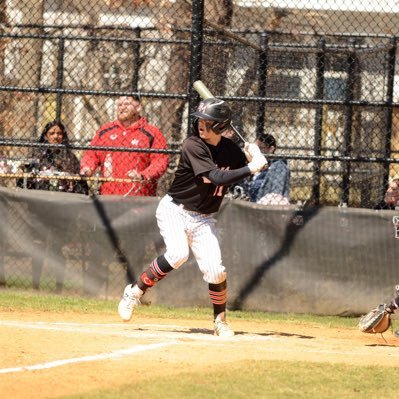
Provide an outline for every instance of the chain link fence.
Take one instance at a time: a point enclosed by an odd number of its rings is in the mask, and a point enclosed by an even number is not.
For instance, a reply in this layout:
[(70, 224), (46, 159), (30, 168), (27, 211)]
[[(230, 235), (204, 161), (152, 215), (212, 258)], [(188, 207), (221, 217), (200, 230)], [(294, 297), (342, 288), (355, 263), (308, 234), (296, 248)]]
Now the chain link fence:
[[(126, 184), (125, 195), (161, 195), (167, 191), (178, 161), (180, 144), (190, 134), (191, 114), (200, 99), (192, 83), (201, 78), (213, 94), (227, 100), (233, 111), (233, 123), (247, 141), (253, 141), (261, 133), (273, 134), (277, 142), (277, 151), (269, 159), (286, 159), (290, 172), (290, 203), (375, 208), (381, 207), (389, 180), (399, 176), (399, 139), (397, 46), (399, 21), (399, 5), (392, 1), (356, 0), (200, 0), (69, 0), (65, 1), (27, 0), (0, 0), (0, 185), (8, 187), (33, 188), (76, 192), (76, 183), (88, 186), (86, 193), (99, 194), (106, 183)], [(133, 144), (93, 142), (96, 133), (116, 119), (119, 97), (132, 95), (139, 99), (142, 107), (141, 116), (162, 132), (166, 145), (145, 141), (140, 146)], [(169, 160), (157, 177), (140, 176), (140, 182), (126, 172), (137, 167), (144, 168), (151, 156)], [(89, 176), (81, 176), (79, 163), (93, 144), (104, 164)], [(67, 138), (56, 144), (41, 139), (46, 125), (53, 120), (62, 120)], [(136, 161), (120, 173), (104, 173), (106, 154)], [(68, 170), (53, 159), (70, 159)], [(152, 190), (140, 192), (142, 184), (152, 185)]]

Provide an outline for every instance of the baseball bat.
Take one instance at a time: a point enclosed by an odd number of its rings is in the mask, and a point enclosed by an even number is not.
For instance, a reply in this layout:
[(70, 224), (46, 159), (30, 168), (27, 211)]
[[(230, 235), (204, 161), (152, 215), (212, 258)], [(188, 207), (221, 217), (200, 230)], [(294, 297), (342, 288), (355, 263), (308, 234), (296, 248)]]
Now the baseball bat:
[[(202, 99), (215, 98), (208, 88), (206, 86), (201, 80), (198, 80), (193, 83), (194, 88), (201, 97)], [(230, 124), (230, 125), (233, 130), (241, 140), (242, 140), (244, 144), (246, 141), (235, 126), (231, 123)]]
[(215, 98), (215, 97), (209, 90), (201, 80), (198, 80), (194, 82), (193, 85), (194, 88), (201, 97), (202, 99)]

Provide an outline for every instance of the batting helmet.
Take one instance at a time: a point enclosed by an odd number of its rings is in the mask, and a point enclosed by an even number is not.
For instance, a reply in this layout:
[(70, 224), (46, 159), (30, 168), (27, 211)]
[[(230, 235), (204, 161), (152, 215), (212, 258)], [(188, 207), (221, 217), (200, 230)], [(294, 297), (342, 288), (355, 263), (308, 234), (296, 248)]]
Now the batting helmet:
[[(225, 101), (215, 98), (208, 98), (200, 102), (196, 111), (191, 114), (198, 119), (204, 119), (214, 121), (212, 125), (212, 129), (215, 133), (220, 134), (224, 131), (230, 126), (231, 120), (231, 110)], [(197, 126), (197, 119), (194, 121), (194, 125)]]

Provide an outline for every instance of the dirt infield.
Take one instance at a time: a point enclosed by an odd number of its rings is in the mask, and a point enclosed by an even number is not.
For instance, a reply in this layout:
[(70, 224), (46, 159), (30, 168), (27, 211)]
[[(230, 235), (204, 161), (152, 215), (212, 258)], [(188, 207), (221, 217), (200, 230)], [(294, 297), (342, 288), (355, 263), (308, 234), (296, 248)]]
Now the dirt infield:
[[(0, 312), (0, 388), (11, 398), (38, 399), (78, 393), (103, 388), (113, 388), (145, 378), (176, 374), (187, 371), (218, 366), (222, 363), (243, 360), (268, 360), (272, 359), (355, 364), (366, 365), (372, 360), (373, 364), (395, 367), (399, 364), (399, 341), (389, 330), (384, 336), (360, 334), (356, 329), (339, 329), (305, 325), (250, 322), (233, 320), (231, 324), (238, 335), (230, 339), (222, 339), (213, 336), (212, 326), (209, 321), (197, 320), (138, 318), (129, 323), (121, 323), (116, 316), (64, 314)], [(214, 352), (223, 347), (223, 357), (218, 357), (219, 364), (215, 364)]]

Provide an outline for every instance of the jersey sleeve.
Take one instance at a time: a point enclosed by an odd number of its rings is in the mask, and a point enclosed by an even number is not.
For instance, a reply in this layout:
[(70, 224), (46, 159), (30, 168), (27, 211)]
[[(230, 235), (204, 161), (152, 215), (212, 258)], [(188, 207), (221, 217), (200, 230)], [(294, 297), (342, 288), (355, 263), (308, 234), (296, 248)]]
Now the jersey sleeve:
[(183, 145), (182, 151), (187, 160), (191, 165), (193, 172), (196, 177), (202, 174), (218, 168), (212, 159), (210, 151), (205, 144), (201, 144), (201, 142), (192, 140), (187, 140)]
[(247, 177), (251, 175), (250, 169), (246, 166), (237, 169), (229, 170), (224, 170), (216, 169), (206, 174), (206, 175), (213, 184), (217, 186), (223, 185), (230, 185), (234, 183), (238, 182)]
[[(142, 171), (141, 170), (141, 175), (146, 179), (157, 179), (161, 177), (165, 172), (168, 166), (169, 161), (169, 157), (167, 153), (162, 153), (150, 152), (150, 163), (148, 167)], [(151, 132), (153, 134), (154, 140), (153, 144), (151, 148), (154, 149), (167, 149), (168, 147), (166, 140), (164, 136), (160, 130), (155, 127), (152, 127)]]

